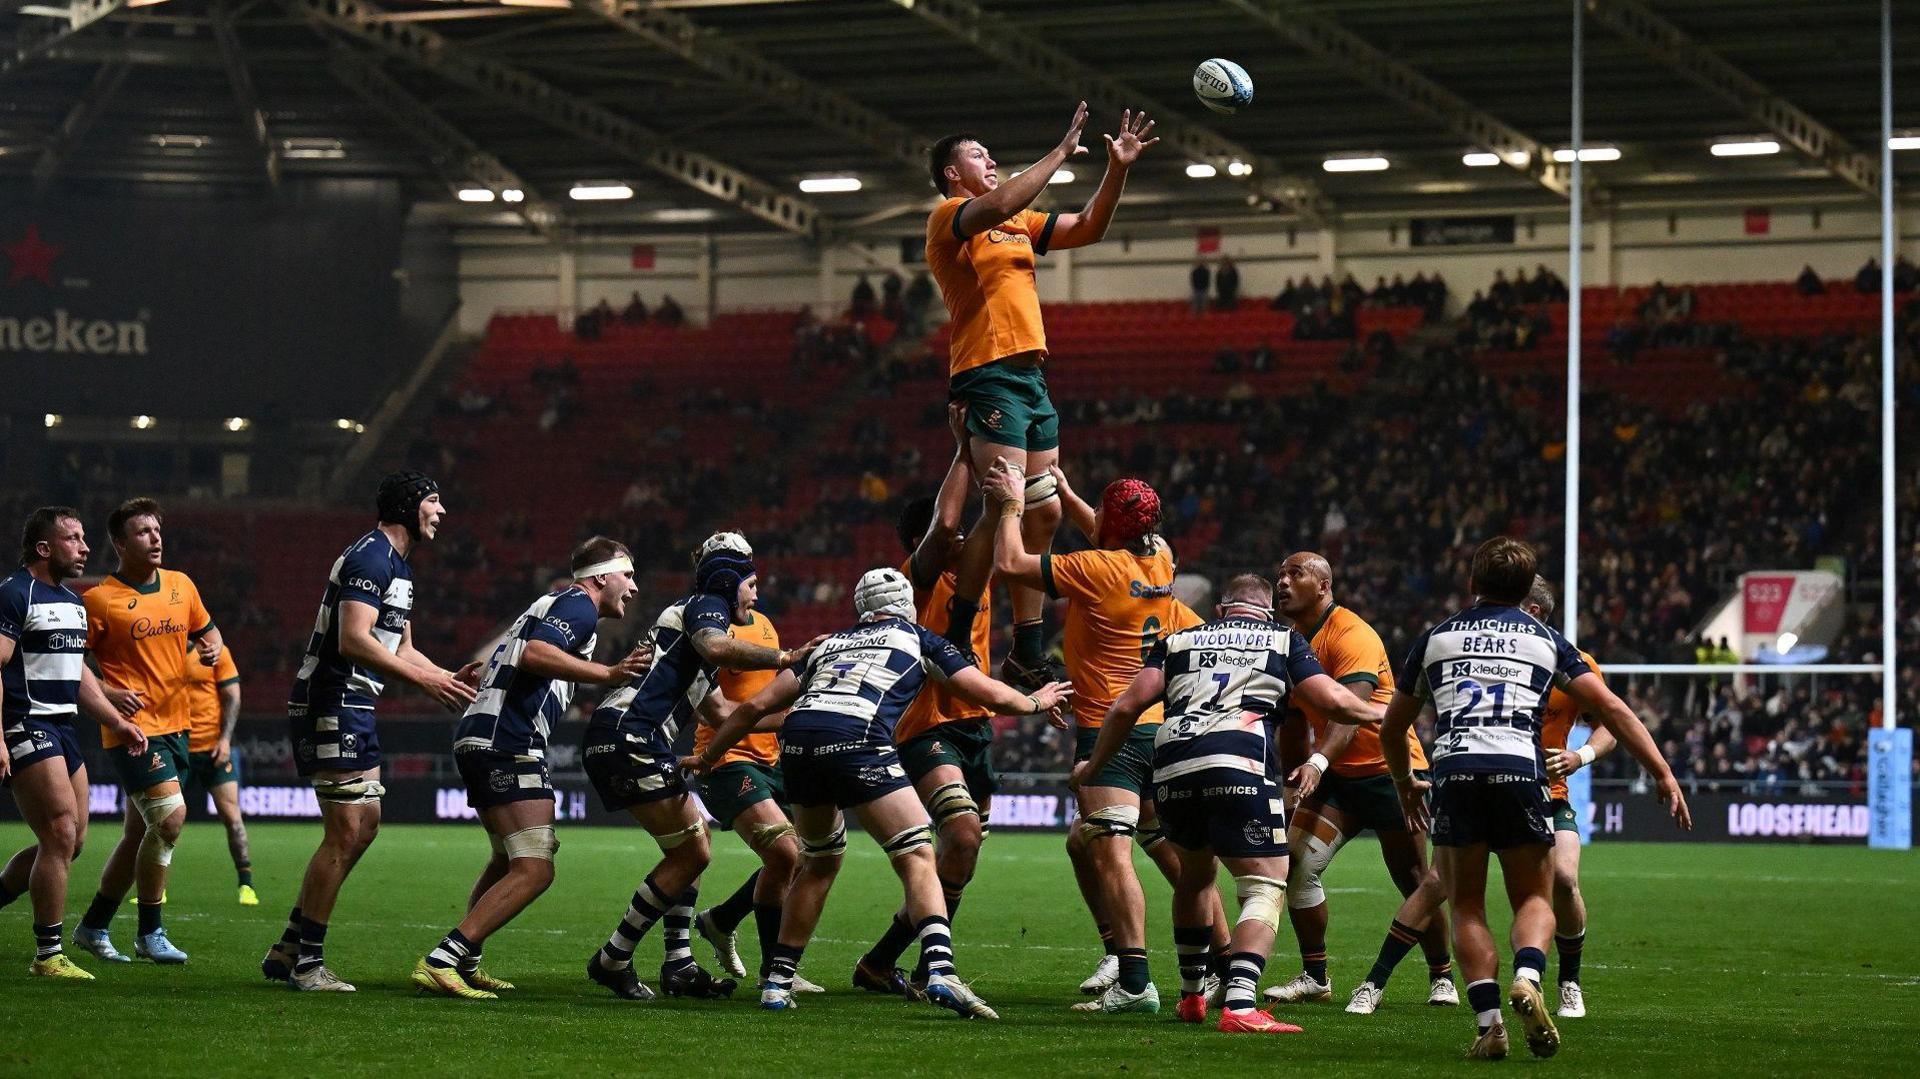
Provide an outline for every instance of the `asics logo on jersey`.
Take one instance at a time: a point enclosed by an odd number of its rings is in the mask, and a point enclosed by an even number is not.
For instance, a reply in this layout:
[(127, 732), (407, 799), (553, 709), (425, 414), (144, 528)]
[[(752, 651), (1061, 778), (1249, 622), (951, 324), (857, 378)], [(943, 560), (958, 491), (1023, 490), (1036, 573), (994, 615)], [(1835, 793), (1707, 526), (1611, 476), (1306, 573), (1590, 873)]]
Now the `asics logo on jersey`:
[(129, 600), (127, 604), (127, 610), (134, 610), (138, 605), (138, 598), (136, 597)]

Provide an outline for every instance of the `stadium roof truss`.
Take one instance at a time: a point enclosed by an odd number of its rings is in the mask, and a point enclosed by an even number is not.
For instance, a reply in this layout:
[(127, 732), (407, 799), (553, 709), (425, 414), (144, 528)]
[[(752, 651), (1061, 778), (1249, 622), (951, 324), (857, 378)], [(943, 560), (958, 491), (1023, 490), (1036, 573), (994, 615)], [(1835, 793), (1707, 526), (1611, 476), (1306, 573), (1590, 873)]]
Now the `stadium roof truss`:
[[(1133, 169), (1124, 221), (1175, 225), (1272, 214), (1279, 222), (1373, 215), (1565, 211), (1571, 54), (1568, 4), (1479, 0), (505, 0), (5, 0), (0, 6), (0, 184), (56, 186), (135, 181), (264, 186), (276, 177), (390, 177), (477, 226), (507, 223), (502, 204), (461, 206), (450, 187), (523, 191), (515, 227), (651, 227), (886, 235), (931, 198), (921, 164), (935, 136), (976, 131), (1002, 161), (1032, 161), (1052, 146), (1077, 97), (1093, 105), (1085, 165), (1043, 195), (1048, 204), (1079, 204), (1097, 179), (1099, 135), (1126, 105), (1152, 112), (1164, 142)], [(1586, 142), (1619, 148), (1621, 158), (1586, 169), (1586, 184), (1615, 206), (1839, 204), (1878, 189), (1878, 0), (1588, 0)], [(1209, 55), (1239, 60), (1255, 79), (1255, 103), (1231, 117), (1210, 114), (1189, 96), (1192, 67)], [(1895, 24), (1895, 127), (1920, 134), (1920, 18)], [(569, 204), (570, 188), (602, 179), (631, 187), (627, 200)], [(1767, 156), (1715, 157), (1712, 143), (1772, 138), (1788, 151)], [(1384, 170), (1332, 173), (1324, 162), (1353, 155), (1384, 158)], [(343, 93), (341, 74), (373, 70), (381, 93)], [(836, 193), (803, 194), (801, 180), (839, 178)], [(1897, 171), (1920, 181), (1920, 153), (1900, 153)], [(342, 41), (385, 64), (334, 57)]]

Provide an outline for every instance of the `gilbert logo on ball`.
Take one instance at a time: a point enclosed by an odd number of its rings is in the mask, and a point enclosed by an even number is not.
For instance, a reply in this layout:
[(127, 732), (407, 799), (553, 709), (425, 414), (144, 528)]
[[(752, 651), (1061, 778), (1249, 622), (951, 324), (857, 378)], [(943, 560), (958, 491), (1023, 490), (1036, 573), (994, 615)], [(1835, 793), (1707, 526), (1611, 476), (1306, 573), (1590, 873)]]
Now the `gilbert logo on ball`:
[(1240, 65), (1226, 59), (1214, 58), (1205, 61), (1196, 68), (1193, 77), (1194, 92), (1203, 105), (1216, 113), (1231, 114), (1250, 104), (1253, 98), (1253, 84), (1247, 73)]

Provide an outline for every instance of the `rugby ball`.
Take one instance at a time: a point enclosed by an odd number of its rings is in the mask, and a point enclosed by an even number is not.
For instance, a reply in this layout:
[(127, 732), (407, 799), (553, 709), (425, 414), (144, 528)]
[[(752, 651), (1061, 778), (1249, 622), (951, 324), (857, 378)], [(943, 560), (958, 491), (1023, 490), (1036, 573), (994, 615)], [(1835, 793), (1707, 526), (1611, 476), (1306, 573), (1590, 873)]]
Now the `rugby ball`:
[(1242, 67), (1228, 59), (1212, 58), (1199, 65), (1193, 74), (1193, 89), (1200, 102), (1215, 113), (1231, 114), (1251, 103), (1254, 91), (1250, 77)]

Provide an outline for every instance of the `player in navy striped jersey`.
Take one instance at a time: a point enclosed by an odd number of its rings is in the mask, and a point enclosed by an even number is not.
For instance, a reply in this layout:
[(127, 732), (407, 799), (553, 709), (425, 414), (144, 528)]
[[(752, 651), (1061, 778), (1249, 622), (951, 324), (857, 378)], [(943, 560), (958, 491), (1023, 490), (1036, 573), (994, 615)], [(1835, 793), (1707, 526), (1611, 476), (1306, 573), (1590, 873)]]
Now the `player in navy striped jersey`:
[(742, 588), (755, 574), (751, 546), (738, 533), (722, 532), (709, 537), (695, 555), (694, 592), (661, 611), (647, 637), (653, 664), (642, 678), (608, 696), (594, 712), (584, 738), (583, 767), (607, 810), (629, 812), (657, 841), (663, 856), (636, 891), (618, 927), (587, 963), (587, 977), (625, 999), (650, 1000), (655, 995), (632, 971), (632, 955), (640, 939), (657, 921), (666, 920), (668, 936), (661, 973), (662, 988), (672, 996), (728, 996), (738, 985), (731, 979), (716, 979), (695, 963), (689, 946), (699, 878), (712, 857), (703, 816), (672, 747), (676, 732), (713, 693), (717, 670), (776, 670), (802, 663), (814, 648), (774, 649), (730, 635)]
[(612, 666), (593, 662), (599, 618), (623, 618), (627, 602), (637, 592), (630, 553), (624, 545), (601, 535), (579, 544), (571, 556), (572, 585), (548, 592), (518, 617), (486, 663), (477, 697), (457, 726), (453, 753), (470, 801), (488, 834), (492, 855), (470, 893), (467, 915), (414, 969), (410, 980), (425, 992), (470, 999), (489, 999), (515, 986), (480, 969), (484, 941), (536, 900), (552, 884), (556, 849), (554, 794), (546, 754), (553, 724), (567, 711), (576, 684), (616, 686), (644, 673), (651, 659), (644, 643)]
[(323, 838), (306, 869), (300, 893), (281, 938), (262, 961), (262, 975), (303, 991), (353, 992), (355, 988), (324, 966), (324, 936), (341, 886), (377, 834), (381, 814), (380, 751), (374, 705), (389, 679), (410, 682), (453, 712), (473, 702), (478, 663), (456, 673), (441, 668), (412, 645), (413, 584), (408, 558), (417, 546), (433, 539), (446, 512), (436, 483), (417, 471), (400, 471), (382, 478), (376, 498), (378, 526), (348, 547), (332, 567), (288, 707), (290, 734), (300, 775), (311, 778), (322, 814)]
[(1072, 786), (1092, 782), (1125, 745), (1141, 715), (1164, 701), (1165, 719), (1155, 732), (1152, 777), (1160, 821), (1179, 858), (1173, 905), (1174, 936), (1183, 980), (1178, 1013), (1181, 1022), (1204, 1022), (1216, 856), (1234, 877), (1241, 911), (1233, 930), (1220, 1031), (1227, 1033), (1298, 1033), (1301, 1028), (1279, 1022), (1255, 1007), (1254, 992), (1277, 934), (1289, 867), (1283, 794), (1271, 764), (1272, 729), (1292, 702), (1309, 704), (1333, 722), (1357, 724), (1378, 720), (1378, 707), (1353, 696), (1324, 672), (1303, 635), (1273, 622), (1273, 587), (1266, 579), (1251, 574), (1232, 578), (1223, 589), (1216, 620), (1169, 634), (1151, 648), (1138, 675), (1109, 709), (1090, 757), (1074, 767)]
[[(1396, 676), (1396, 689), (1381, 730), (1382, 747), (1408, 820), (1415, 828), (1431, 830), (1462, 971), (1479, 1031), (1468, 1058), (1503, 1059), (1508, 1047), (1496, 978), (1497, 954), (1484, 909), (1489, 854), (1497, 855), (1513, 909), (1514, 971), (1508, 999), (1522, 1020), (1529, 1048), (1536, 1056), (1553, 1056), (1561, 1042), (1540, 988), (1546, 948), (1554, 930), (1551, 814), (1541, 742), (1542, 713), (1550, 691), (1558, 687), (1613, 734), (1654, 778), (1658, 795), (1683, 830), (1692, 827), (1688, 808), (1669, 767), (1644, 727), (1565, 638), (1521, 609), (1535, 580), (1536, 555), (1529, 545), (1503, 536), (1483, 542), (1473, 558), (1470, 585), (1477, 602), (1418, 637)], [(1412, 775), (1406, 737), (1420, 711), (1434, 710), (1433, 785)], [(1424, 796), (1433, 787), (1431, 810)]]
[(144, 754), (147, 740), (143, 730), (111, 705), (94, 673), (86, 666), (87, 618), (80, 598), (63, 583), (83, 574), (89, 552), (77, 511), (66, 507), (43, 507), (29, 515), (22, 533), (22, 567), (0, 582), (0, 780), (10, 787), (20, 811), (37, 842), (15, 854), (0, 872), (0, 908), (27, 892), (32, 896), (36, 955), (28, 971), (35, 976), (88, 981), (93, 976), (67, 958), (62, 949), (63, 914), (70, 865), (85, 839), (89, 800), (89, 774), (73, 727), (81, 709), (125, 740), (129, 754)]
[(781, 729), (782, 764), (804, 862), (786, 900), (776, 953), (762, 988), (761, 1007), (772, 1011), (794, 1007), (792, 983), (846, 849), (845, 811), (852, 811), (866, 830), (878, 838), (900, 879), (928, 974), (926, 999), (967, 1017), (998, 1018), (954, 973), (951, 932), (933, 855), (931, 821), (900, 760), (893, 740), (895, 724), (932, 677), (964, 700), (1012, 714), (1049, 712), (1063, 704), (1071, 693), (1070, 683), (1052, 683), (1028, 695), (991, 678), (950, 641), (917, 624), (912, 583), (900, 571), (885, 567), (863, 574), (854, 592), (857, 627), (828, 636), (798, 671), (786, 671), (751, 699), (732, 708), (707, 747), (686, 766), (703, 773), (764, 716), (790, 708)]

